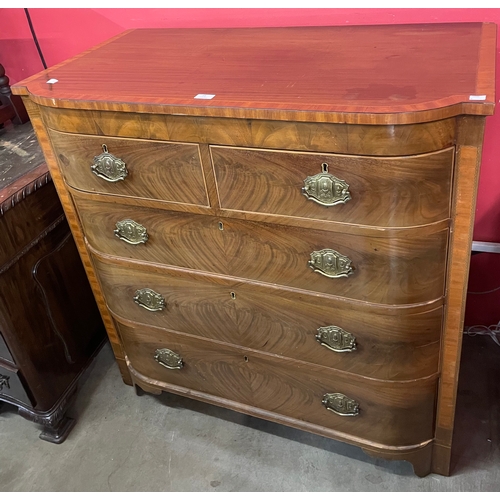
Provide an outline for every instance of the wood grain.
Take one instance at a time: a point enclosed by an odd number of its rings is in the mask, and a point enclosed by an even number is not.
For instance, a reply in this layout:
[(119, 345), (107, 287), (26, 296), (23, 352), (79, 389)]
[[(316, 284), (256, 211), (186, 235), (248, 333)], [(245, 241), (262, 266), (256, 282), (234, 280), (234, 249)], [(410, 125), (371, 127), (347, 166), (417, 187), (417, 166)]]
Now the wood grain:
[[(292, 292), (271, 286), (189, 272), (164, 269), (160, 272), (155, 268), (141, 264), (129, 265), (94, 254), (93, 259), (107, 304), (114, 316), (143, 324), (147, 324), (303, 361), (350, 372), (372, 378), (392, 380), (409, 380), (437, 374), (442, 312), (442, 307), (431, 306), (394, 309), (388, 307), (374, 306), (328, 297), (319, 298), (300, 292)], [(320, 345), (315, 338), (318, 328), (331, 325), (338, 326), (356, 336), (357, 351), (340, 353), (334, 352)], [(151, 312), (135, 304), (132, 299), (136, 290), (150, 287), (165, 298), (166, 306), (163, 311)]]
[[(80, 190), (124, 196), (163, 200), (181, 203), (208, 206), (208, 199), (201, 165), (198, 145), (167, 142), (109, 138), (104, 139), (100, 136), (71, 135), (49, 130), (49, 135), (57, 158), (60, 164), (65, 180), (68, 185)], [(111, 154), (125, 162), (128, 174), (123, 181), (109, 182), (96, 176), (91, 170), (94, 158), (103, 152), (102, 146), (104, 142)]]
[[(211, 146), (211, 150), (221, 207), (242, 212), (254, 212), (331, 220), (348, 223), (397, 227), (427, 224), (448, 218), (450, 213), (451, 178), (454, 154), (453, 148), (436, 153), (417, 156), (383, 158), (303, 153)], [(344, 204), (327, 207), (306, 198), (301, 191), (306, 177), (321, 173), (323, 164), (327, 165), (328, 173), (348, 183), (351, 199)]]
[[(183, 212), (161, 211), (125, 205), (91, 202), (76, 196), (75, 202), (86, 237), (90, 245), (100, 252), (132, 259), (166, 264), (185, 268), (205, 270), (224, 274), (228, 273), (225, 257), (223, 233), (219, 228), (219, 218), (200, 215), (192, 216)], [(148, 238), (146, 244), (131, 245), (115, 236), (116, 223), (126, 219), (131, 219), (147, 228)]]
[[(225, 30), (136, 30), (16, 85), (14, 92), (24, 95), (105, 322), (124, 379), (155, 393), (167, 390), (361, 446), (380, 457), (411, 460), (418, 474), (429, 473), (431, 452), (433, 472), (448, 474), (474, 207), (484, 125), (483, 116), (494, 113), (495, 24), (468, 24)], [(47, 129), (77, 158), (89, 140), (144, 146), (162, 161), (164, 140), (197, 151), (194, 199), (184, 184), (177, 199), (171, 183), (152, 181), (157, 162), (150, 162), (139, 193), (103, 191), (69, 179), (70, 164), (53, 155)], [(352, 183), (353, 194), (364, 194), (362, 205), (348, 204), (329, 219), (300, 195), (288, 195), (287, 186), (301, 185), (304, 158), (325, 157)], [(359, 340), (359, 349), (347, 357), (327, 351), (313, 340), (316, 324), (325, 322), (351, 329)], [(353, 275), (333, 280), (315, 273), (306, 265), (312, 251), (330, 247), (353, 259)], [(340, 418), (323, 409), (317, 398), (335, 384), (354, 393), (367, 410), (360, 420)], [(157, 315), (127, 305), (137, 277), (162, 291), (167, 299), (167, 310)], [(132, 248), (112, 235), (117, 217), (138, 220), (152, 233), (149, 242)], [(189, 360), (184, 371), (166, 371), (151, 358), (151, 349), (169, 344)], [(197, 93), (214, 93), (213, 100), (193, 99)], [(143, 164), (149, 157), (130, 148)], [(444, 304), (443, 332), (440, 339), (441, 311)], [(56, 85), (45, 83), (49, 77), (59, 79)], [(88, 67), (93, 67), (93, 81), (88, 79)], [(92, 265), (84, 238), (94, 256)], [(113, 314), (107, 309), (101, 285)], [(80, 134), (77, 144), (69, 134)]]
[(148, 114), (145, 120), (143, 114), (131, 112), (113, 112), (97, 110), (62, 109), (40, 106), (44, 122), (48, 128), (65, 132), (107, 136), (190, 142), (234, 146), (363, 155), (394, 156), (421, 154), (448, 148), (454, 144), (455, 134), (455, 118), (451, 118), (422, 123), (386, 126), (342, 123), (314, 123), (271, 120), (262, 118), (251, 120), (197, 116), (162, 115)]
[[(393, 304), (409, 304), (429, 301), (441, 297), (444, 292), (444, 266), (446, 258), (448, 231), (440, 228), (422, 236), (419, 227), (412, 231), (406, 230), (404, 237), (398, 237), (395, 230), (393, 236), (360, 236), (331, 231), (317, 231), (244, 221), (123, 206), (88, 202), (75, 197), (77, 208), (90, 246), (105, 254), (227, 275), (341, 296), (374, 303)], [(349, 277), (332, 279), (313, 271), (308, 265), (312, 251), (331, 248), (350, 258), (353, 263), (354, 272)], [(131, 245), (117, 238), (114, 233), (117, 221), (132, 219), (146, 228), (150, 239), (145, 244)]]
[[(444, 292), (444, 265), (446, 257), (448, 230), (444, 229), (423, 235), (419, 228), (400, 237), (395, 233), (388, 235), (362, 237), (334, 231), (326, 232), (309, 230), (302, 228), (283, 228), (277, 225), (225, 219), (223, 232), (225, 248), (225, 257), (230, 275), (340, 296), (373, 303), (392, 304), (410, 304), (429, 301), (441, 297)], [(351, 259), (354, 271), (349, 277), (332, 279), (312, 270), (308, 265), (312, 251), (330, 248)]]
[[(484, 65), (478, 68), (477, 57), (479, 51), (494, 55), (496, 26), (492, 24), (462, 23), (454, 24), (278, 28), (133, 30), (107, 44), (13, 87), (13, 93), (28, 95), (39, 104), (56, 107), (139, 111), (143, 112), (204, 115), (250, 118), (273, 118), (300, 121), (344, 121), (392, 124), (413, 121), (430, 121), (463, 113), (492, 114), (495, 100), (492, 86), (477, 76), (485, 73)], [(487, 95), (483, 102), (469, 101), (469, 95), (479, 93)], [(212, 94), (215, 98), (207, 100), (196, 99), (197, 94)], [(57, 84), (46, 84), (49, 78), (57, 79)], [(146, 87), (142, 81), (143, 75), (148, 75)], [(88, 67), (92, 67), (92, 78), (88, 78)]]
[[(17, 204), (15, 212), (8, 210), (0, 217), (0, 226), (2, 229), (2, 235), (0, 239), (0, 269), (7, 264), (16, 253), (21, 249), (27, 246), (58, 218), (63, 214), (63, 212), (53, 184), (49, 184), (45, 188), (41, 190), (38, 196), (29, 196), (24, 199), (23, 203)], [(31, 221), (26, 225), (20, 225), (18, 221)], [(36, 217), (32, 216), (36, 213)]]
[(121, 370), (126, 371), (125, 355), (119, 338), (112, 319), (107, 309), (85, 245), (84, 238), (79, 220), (73, 203), (58, 167), (57, 161), (53, 152), (51, 146), (47, 131), (42, 122), (38, 106), (27, 98), (22, 98), (28, 112), (39, 143), (44, 154), (54, 184), (79, 253), (93, 293), (107, 332), (115, 355), (118, 363), (122, 363)]
[(463, 117), (459, 122), (457, 144), (456, 170), (453, 205), (455, 216), (451, 233), (451, 251), (448, 258), (447, 273), (447, 302), (441, 352), (441, 375), (439, 387), (439, 395), (436, 418), (435, 447), (433, 462), (433, 471), (445, 475), (450, 475), (451, 459), (451, 449), (459, 371), (468, 276), (472, 242), (474, 215), (481, 158), (481, 150), (485, 119), (476, 117)]
[[(136, 325), (119, 323), (118, 327), (123, 339), (129, 361), (136, 371), (157, 381), (176, 386), (186, 394), (191, 390), (203, 393), (259, 408), (281, 415), (335, 430), (356, 439), (387, 446), (410, 446), (419, 444), (431, 438), (433, 431), (433, 410), (437, 380), (433, 377), (410, 382), (355, 381), (347, 374), (272, 356), (256, 353), (210, 341), (188, 337), (180, 334)], [(339, 416), (325, 409), (321, 403), (324, 394), (340, 392), (360, 403), (360, 414), (355, 417)], [(179, 370), (168, 370), (154, 360), (155, 349), (167, 348), (182, 356), (184, 367)]]
[[(0, 338), (0, 345), (0, 357), (7, 361), (7, 366), (19, 368), (17, 380), (28, 394), (31, 399), (20, 399), (21, 403), (33, 410), (44, 412), (57, 408), (68, 388), (74, 384), (98, 350), (104, 339), (105, 333), (96, 305), (52, 182), (48, 182), (29, 194), (0, 217), (0, 289)], [(0, 400), (5, 396), (17, 397), (13, 385), (13, 392), (1, 391)], [(31, 184), (33, 180), (32, 175), (25, 175), (20, 178)]]

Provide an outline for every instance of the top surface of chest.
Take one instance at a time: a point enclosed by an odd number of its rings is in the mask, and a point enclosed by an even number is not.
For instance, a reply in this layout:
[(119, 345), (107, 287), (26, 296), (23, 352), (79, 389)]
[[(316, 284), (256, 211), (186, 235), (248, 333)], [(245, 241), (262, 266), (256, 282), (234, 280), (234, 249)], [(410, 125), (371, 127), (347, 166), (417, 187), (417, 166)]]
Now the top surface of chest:
[[(46, 106), (88, 109), (137, 110), (145, 112), (175, 112), (208, 116), (229, 116), (241, 118), (279, 117), (304, 121), (339, 121), (339, 114), (403, 114), (396, 118), (384, 117), (385, 123), (415, 121), (415, 114), (427, 113), (426, 118), (443, 118), (444, 114), (492, 114), (494, 102), (494, 69), (496, 26), (492, 24), (462, 23), (450, 24), (332, 27), (217, 29), (149, 29), (128, 31), (85, 53), (17, 84), (14, 93), (31, 95), (32, 99)], [(440, 114), (429, 116), (440, 108)]]

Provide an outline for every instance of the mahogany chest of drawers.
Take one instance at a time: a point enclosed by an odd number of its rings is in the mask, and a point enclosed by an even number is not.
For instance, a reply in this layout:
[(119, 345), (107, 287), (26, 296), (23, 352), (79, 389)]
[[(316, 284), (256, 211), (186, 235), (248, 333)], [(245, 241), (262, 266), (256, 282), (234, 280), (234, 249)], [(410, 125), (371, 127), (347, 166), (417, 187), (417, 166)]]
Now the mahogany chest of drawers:
[(129, 31), (77, 57), (19, 83), (13, 90), (24, 98), (44, 151), (101, 311), (124, 381), (154, 393), (169, 391), (358, 445), (372, 455), (411, 461), (418, 475), (449, 472), (466, 284), (485, 116), (493, 113), (496, 26), (491, 23), (395, 26)]

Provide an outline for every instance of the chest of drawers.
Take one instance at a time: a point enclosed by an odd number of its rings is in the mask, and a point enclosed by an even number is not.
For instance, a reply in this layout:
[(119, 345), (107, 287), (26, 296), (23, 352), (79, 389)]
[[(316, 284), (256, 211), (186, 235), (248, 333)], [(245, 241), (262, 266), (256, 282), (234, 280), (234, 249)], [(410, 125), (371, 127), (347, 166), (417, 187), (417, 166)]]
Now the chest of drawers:
[(357, 445), (374, 456), (412, 461), (416, 474), (449, 473), (465, 292), (485, 116), (494, 113), (495, 26), (488, 24), (198, 30), (132, 30), (82, 55), (16, 85), (14, 91), (24, 96), (105, 322), (124, 381), (153, 393), (173, 392)]

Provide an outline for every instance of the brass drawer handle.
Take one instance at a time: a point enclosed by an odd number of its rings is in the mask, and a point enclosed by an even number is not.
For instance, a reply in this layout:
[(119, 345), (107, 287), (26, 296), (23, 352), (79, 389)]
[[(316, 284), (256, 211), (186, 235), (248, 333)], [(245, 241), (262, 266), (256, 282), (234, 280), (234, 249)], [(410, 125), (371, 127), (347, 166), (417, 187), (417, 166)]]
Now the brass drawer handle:
[(316, 339), (320, 344), (329, 349), (336, 352), (351, 352), (357, 349), (356, 339), (355, 336), (339, 327), (331, 325), (333, 326), (321, 327), (317, 329)]
[(327, 277), (332, 278), (346, 277), (353, 273), (354, 269), (352, 266), (352, 261), (347, 257), (332, 249), (322, 249), (324, 250), (314, 251), (310, 254), (311, 258), (308, 264), (313, 270)]
[(1, 375), (0, 373), (0, 392), (5, 387), (6, 389), (10, 389), (9, 381), (10, 377), (5, 375)]
[(164, 297), (153, 290), (148, 288), (137, 290), (133, 298), (134, 302), (140, 306), (150, 311), (162, 311), (165, 307), (165, 301)]
[(326, 408), (326, 409), (335, 413), (341, 416), (357, 416), (359, 413), (359, 403), (354, 400), (349, 398), (341, 393), (326, 393), (323, 398), (322, 403)]
[(165, 348), (160, 349), (156, 349), (155, 353), (154, 358), (158, 363), (166, 368), (171, 369), (181, 369), (183, 366), (183, 362), (181, 356), (174, 352)]
[(104, 152), (94, 158), (94, 163), (91, 167), (91, 171), (97, 176), (109, 182), (117, 182), (123, 180), (127, 177), (128, 173), (125, 162), (122, 160), (109, 153), (107, 147), (104, 143), (102, 146), (103, 151)]
[(304, 186), (302, 192), (306, 198), (324, 206), (332, 206), (340, 204), (344, 204), (352, 198), (349, 192), (349, 185), (344, 181), (328, 173), (328, 164), (322, 163), (322, 172), (312, 176), (308, 176), (304, 181)]
[(130, 219), (126, 219), (116, 223), (116, 228), (114, 231), (115, 236), (124, 241), (130, 244), (134, 245), (143, 243), (147, 243), (149, 237), (146, 228), (140, 224)]

